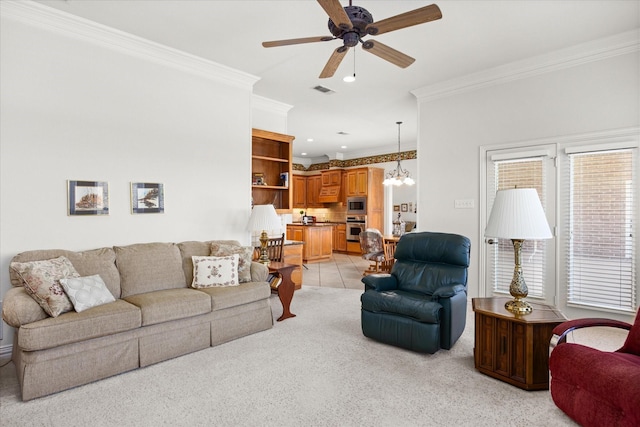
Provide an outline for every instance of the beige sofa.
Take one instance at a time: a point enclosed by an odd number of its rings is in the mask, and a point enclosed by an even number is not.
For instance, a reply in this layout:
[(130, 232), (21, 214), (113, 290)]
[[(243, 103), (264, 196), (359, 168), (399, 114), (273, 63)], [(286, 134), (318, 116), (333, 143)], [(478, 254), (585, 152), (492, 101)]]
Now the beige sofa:
[(62, 250), (39, 250), (20, 253), (11, 262), (25, 262), (50, 259), (62, 256), (68, 258), (81, 276), (99, 274), (116, 301), (78, 312), (72, 311), (51, 318), (26, 291), (15, 272), (10, 270), (12, 287), (5, 295), (2, 315), (6, 323), (15, 328), (13, 357), (24, 400), (29, 400), (226, 342), (250, 334), (271, 328), (273, 324), (270, 302), (270, 287), (266, 281), (268, 272), (264, 265), (251, 262), (251, 281), (235, 286), (194, 289), (190, 287), (193, 276), (192, 256), (208, 256), (212, 242), (240, 245), (235, 241), (192, 241), (180, 243), (147, 243), (77, 252)]

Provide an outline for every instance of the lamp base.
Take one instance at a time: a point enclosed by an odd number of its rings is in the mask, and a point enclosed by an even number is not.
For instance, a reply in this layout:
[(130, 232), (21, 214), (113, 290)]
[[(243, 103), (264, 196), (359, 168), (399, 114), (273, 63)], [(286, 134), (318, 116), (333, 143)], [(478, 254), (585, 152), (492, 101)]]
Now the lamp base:
[(515, 314), (530, 314), (533, 310), (532, 306), (527, 302), (521, 299), (517, 298), (509, 302), (505, 303), (505, 309)]

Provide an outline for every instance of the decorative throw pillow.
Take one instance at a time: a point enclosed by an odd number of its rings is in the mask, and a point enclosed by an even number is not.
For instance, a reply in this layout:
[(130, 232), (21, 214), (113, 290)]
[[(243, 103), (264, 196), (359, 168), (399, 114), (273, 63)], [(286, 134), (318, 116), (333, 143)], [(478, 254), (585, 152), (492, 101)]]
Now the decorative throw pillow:
[(48, 260), (25, 262), (12, 262), (9, 267), (15, 271), (22, 281), (27, 292), (50, 316), (55, 317), (62, 313), (73, 310), (73, 306), (59, 282), (60, 279), (70, 277), (78, 277), (80, 276), (71, 263), (66, 257), (62, 256), (57, 258)]
[(250, 282), (251, 280), (251, 265), (254, 249), (253, 247), (246, 247), (229, 244), (213, 243), (212, 242), (210, 255), (219, 257), (223, 256), (227, 256), (235, 254), (239, 254), (238, 271), (238, 279), (239, 283)]
[(197, 289), (202, 288), (226, 286), (235, 286), (239, 285), (238, 278), (238, 273), (239, 254), (222, 257), (216, 257), (194, 256), (192, 258), (194, 267), (192, 287)]
[(92, 276), (73, 278), (64, 278), (59, 280), (64, 290), (71, 301), (76, 312), (80, 312), (93, 307), (115, 301), (115, 299), (106, 286), (100, 275), (92, 275)]

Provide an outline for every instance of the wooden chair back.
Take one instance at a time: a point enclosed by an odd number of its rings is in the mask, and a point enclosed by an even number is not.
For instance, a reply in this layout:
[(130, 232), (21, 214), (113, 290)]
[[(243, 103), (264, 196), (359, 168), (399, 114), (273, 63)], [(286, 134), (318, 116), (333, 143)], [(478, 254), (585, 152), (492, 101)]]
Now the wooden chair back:
[(285, 236), (284, 232), (280, 237), (269, 238), (267, 244), (267, 252), (269, 260), (272, 261), (283, 262), (283, 251)]

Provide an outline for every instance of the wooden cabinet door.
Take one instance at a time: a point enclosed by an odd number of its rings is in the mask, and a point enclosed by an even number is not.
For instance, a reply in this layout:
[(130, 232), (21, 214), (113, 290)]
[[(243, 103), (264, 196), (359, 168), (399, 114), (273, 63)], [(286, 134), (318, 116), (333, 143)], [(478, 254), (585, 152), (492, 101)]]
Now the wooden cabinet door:
[(304, 234), (303, 232), (304, 230), (303, 226), (289, 226), (291, 225), (287, 226), (287, 234), (286, 236), (287, 240), (302, 241), (304, 241)]
[(323, 186), (334, 186), (338, 185), (338, 186), (342, 184), (342, 170), (330, 170), (328, 171), (321, 171), (322, 183)]
[(346, 197), (361, 196), (367, 196), (368, 192), (368, 168), (360, 168), (358, 169), (349, 170), (345, 173), (346, 175)]
[(335, 228), (334, 245), (334, 250), (341, 251), (347, 251), (346, 236), (346, 224), (340, 224)]
[(320, 249), (322, 257), (331, 256), (333, 248), (333, 238), (332, 227), (320, 227), (321, 233), (321, 247)]
[(365, 169), (360, 169), (356, 170), (356, 196), (368, 196), (368, 171), (365, 167)]
[(357, 195), (357, 175), (355, 170), (350, 170), (345, 173), (346, 179), (346, 197), (352, 197)]
[(307, 177), (306, 196), (307, 196), (306, 205), (308, 207), (321, 207), (323, 206), (318, 200), (319, 195), (321, 187), (321, 175), (316, 175)]
[(307, 204), (307, 180), (305, 176), (297, 175), (293, 175), (292, 179), (293, 203), (293, 209), (302, 209), (306, 208)]

